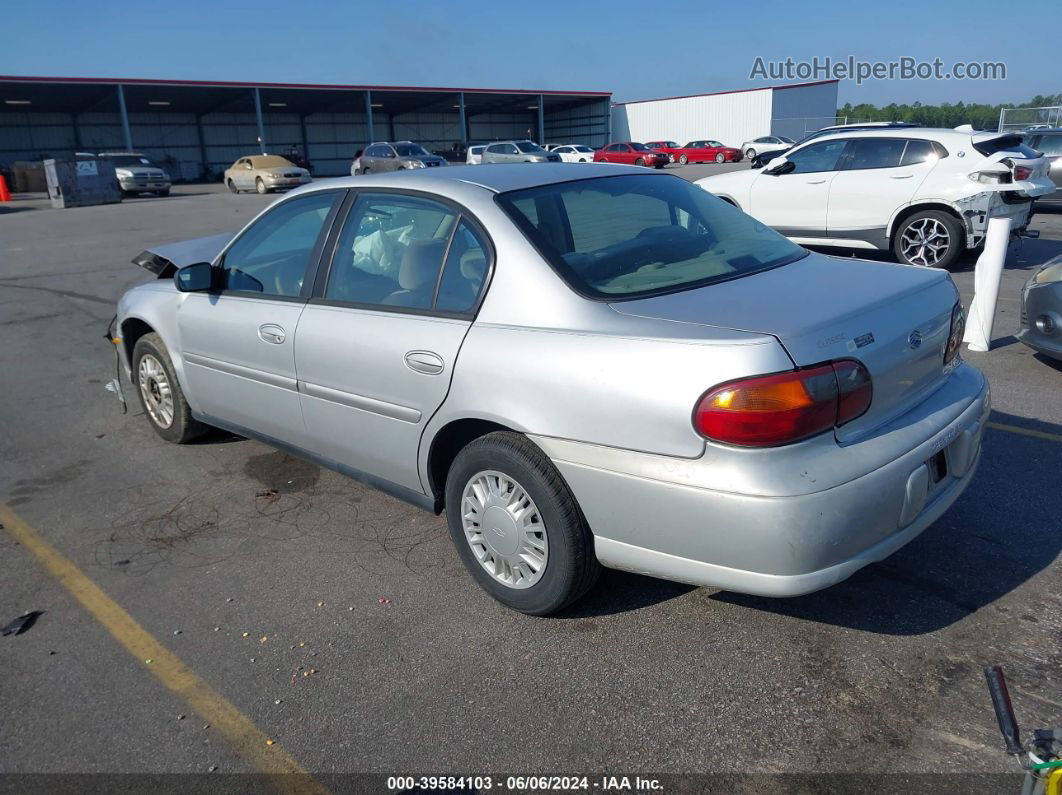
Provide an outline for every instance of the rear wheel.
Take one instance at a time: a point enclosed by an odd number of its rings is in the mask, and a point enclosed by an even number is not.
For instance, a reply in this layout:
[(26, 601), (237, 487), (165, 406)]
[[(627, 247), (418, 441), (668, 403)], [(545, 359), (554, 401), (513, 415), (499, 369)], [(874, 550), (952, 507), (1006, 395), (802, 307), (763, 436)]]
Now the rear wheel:
[(476, 439), (459, 452), (448, 473), (446, 483), (446, 512), (450, 532), (461, 559), (478, 585), (503, 604), (526, 614), (543, 615), (558, 611), (577, 600), (594, 584), (600, 572), (590, 529), (566, 483), (544, 453), (524, 436), (512, 432), (496, 432)]
[(230, 192), (234, 194), (238, 193), (239, 191), (233, 180), (229, 179), (227, 182), (227, 186)]
[(167, 349), (159, 336), (153, 332), (141, 337), (134, 346), (133, 359), (133, 377), (140, 403), (152, 427), (165, 440), (180, 444), (187, 442), (203, 434), (210, 427), (194, 419), (175, 375)]
[(715, 161), (717, 164), (721, 164), (725, 162), (725, 155), (722, 153), (718, 153), (715, 157)]
[(685, 165), (688, 163), (688, 159), (687, 155), (684, 154), (679, 157), (679, 162), (681, 165)]
[(901, 223), (895, 234), (893, 245), (893, 251), (898, 260), (905, 264), (925, 267), (946, 268), (950, 267), (960, 255), (964, 246), (964, 235), (962, 225), (958, 219), (946, 212), (935, 210), (928, 210), (915, 213)]
[(261, 194), (265, 194), (269, 191), (264, 182), (261, 178), (256, 178), (256, 189), (257, 193)]
[(160, 197), (168, 197), (170, 194), (170, 189), (164, 189), (166, 190), (161, 190), (156, 193)]

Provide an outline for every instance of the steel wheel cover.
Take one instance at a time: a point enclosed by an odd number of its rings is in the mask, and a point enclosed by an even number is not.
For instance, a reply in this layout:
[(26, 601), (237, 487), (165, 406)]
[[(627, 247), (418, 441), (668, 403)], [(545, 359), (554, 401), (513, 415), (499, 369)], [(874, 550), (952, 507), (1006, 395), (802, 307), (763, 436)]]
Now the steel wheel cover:
[(166, 372), (157, 358), (150, 354), (145, 354), (140, 360), (138, 368), (138, 385), (143, 402), (151, 419), (161, 428), (169, 428), (174, 420), (174, 403), (172, 391)]
[(943, 258), (950, 246), (950, 234), (945, 225), (935, 218), (923, 218), (909, 225), (904, 231), (901, 238), (901, 252), (905, 260), (911, 264), (931, 267), (937, 265)]
[(483, 568), (494, 580), (512, 589), (526, 589), (536, 584), (544, 574), (548, 560), (548, 541), (544, 524), (538, 508), (522, 486), (506, 474), (492, 470), (478, 472), (469, 479), (463, 491), (461, 509), (463, 531), (472, 553)]

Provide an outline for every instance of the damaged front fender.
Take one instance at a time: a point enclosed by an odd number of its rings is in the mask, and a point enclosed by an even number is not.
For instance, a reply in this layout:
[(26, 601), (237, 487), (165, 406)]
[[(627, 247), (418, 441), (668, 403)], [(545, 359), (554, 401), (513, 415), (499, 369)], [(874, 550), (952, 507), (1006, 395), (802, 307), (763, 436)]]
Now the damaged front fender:
[(230, 232), (173, 243), (160, 245), (144, 251), (133, 258), (132, 262), (154, 274), (160, 279), (171, 278), (178, 269), (187, 265), (203, 262), (213, 262), (233, 238), (235, 233)]

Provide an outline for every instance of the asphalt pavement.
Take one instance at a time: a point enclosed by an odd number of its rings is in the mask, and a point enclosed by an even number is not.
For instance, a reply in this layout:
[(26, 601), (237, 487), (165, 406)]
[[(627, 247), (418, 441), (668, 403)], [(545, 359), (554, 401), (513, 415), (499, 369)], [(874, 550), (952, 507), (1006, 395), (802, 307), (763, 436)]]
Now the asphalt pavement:
[[(559, 618), (532, 618), (507, 610), (479, 590), (461, 567), (442, 520), (329, 471), (251, 441), (220, 434), (182, 448), (164, 443), (152, 431), (127, 386), (128, 414), (105, 385), (115, 374), (114, 348), (102, 337), (122, 291), (150, 277), (129, 260), (149, 245), (236, 229), (273, 199), (196, 185), (176, 187), (169, 199), (133, 199), (111, 206), (52, 211), (38, 197), (0, 207), (0, 501), (266, 737), (314, 774), (491, 774), (868, 773), (1011, 772), (984, 688), (982, 665), (1004, 663), (1023, 727), (1058, 725), (1062, 719), (1062, 489), (1058, 488), (1062, 445), (1061, 367), (1016, 343), (1019, 287), (1037, 265), (1062, 252), (1062, 214), (1037, 214), (1033, 224), (1043, 235), (1011, 251), (1000, 294), (993, 350), (965, 356), (990, 375), (995, 412), (972, 488), (934, 526), (898, 553), (824, 592), (789, 600), (766, 600), (608, 571), (590, 596)], [(0, 641), (0, 773), (252, 773), (259, 767), (128, 646), (41, 566), (35, 550), (0, 531), (0, 625), (29, 609), (44, 611), (30, 631)], [(972, 260), (952, 274), (967, 303), (972, 294)], [(687, 178), (718, 170), (718, 166), (673, 168)]]

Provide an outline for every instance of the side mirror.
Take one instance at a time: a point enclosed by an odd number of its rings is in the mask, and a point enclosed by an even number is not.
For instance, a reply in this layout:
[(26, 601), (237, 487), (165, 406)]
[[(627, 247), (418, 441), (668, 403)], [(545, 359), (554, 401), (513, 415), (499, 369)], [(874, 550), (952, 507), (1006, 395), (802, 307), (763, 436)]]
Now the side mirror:
[(795, 169), (795, 164), (787, 160), (784, 156), (780, 156), (769, 161), (762, 173), (773, 175), (780, 175), (788, 173)]
[(208, 292), (214, 289), (217, 284), (219, 271), (213, 268), (210, 263), (203, 262), (182, 267), (175, 273), (174, 278), (176, 289), (181, 292)]

